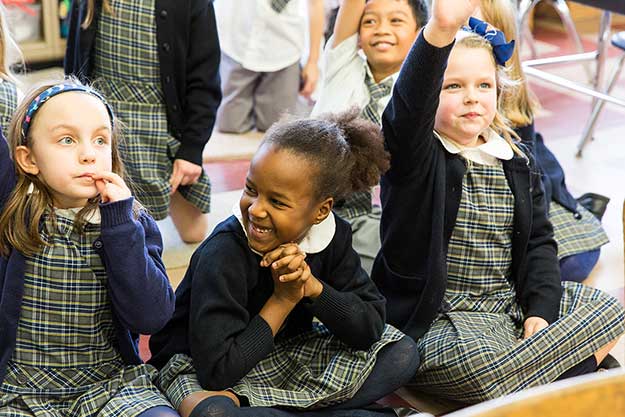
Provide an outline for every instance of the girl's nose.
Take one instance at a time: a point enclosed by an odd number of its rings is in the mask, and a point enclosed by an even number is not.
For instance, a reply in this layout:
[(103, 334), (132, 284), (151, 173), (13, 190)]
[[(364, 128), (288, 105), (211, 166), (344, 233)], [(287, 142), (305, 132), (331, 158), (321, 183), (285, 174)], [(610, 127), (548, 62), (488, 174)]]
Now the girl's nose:
[(96, 154), (92, 146), (86, 145), (81, 150), (80, 159), (81, 163), (94, 163), (96, 158)]
[(266, 211), (263, 206), (261, 200), (260, 202), (260, 198), (256, 198), (249, 207), (248, 210), (249, 215), (255, 218), (264, 218), (266, 215)]

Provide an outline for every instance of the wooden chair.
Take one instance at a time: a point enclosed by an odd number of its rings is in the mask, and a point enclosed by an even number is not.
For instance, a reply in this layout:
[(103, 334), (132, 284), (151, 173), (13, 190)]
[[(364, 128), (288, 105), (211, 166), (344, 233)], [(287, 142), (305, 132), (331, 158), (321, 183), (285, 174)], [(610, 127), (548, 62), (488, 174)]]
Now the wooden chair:
[(625, 417), (625, 370), (617, 369), (604, 372), (599, 372), (560, 381), (489, 401), (448, 414), (445, 417), (580, 417), (598, 416), (603, 417)]

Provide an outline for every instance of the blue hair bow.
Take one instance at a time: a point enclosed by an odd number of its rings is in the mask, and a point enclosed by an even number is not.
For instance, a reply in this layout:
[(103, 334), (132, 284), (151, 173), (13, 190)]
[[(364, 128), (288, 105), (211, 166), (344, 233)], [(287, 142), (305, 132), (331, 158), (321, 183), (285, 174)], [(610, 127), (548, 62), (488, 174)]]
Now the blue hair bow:
[(515, 41), (506, 42), (506, 39), (504, 33), (494, 28), (487, 23), (471, 16), (469, 19), (469, 28), (465, 27), (464, 29), (479, 35), (491, 43), (493, 50), (495, 59), (498, 64), (503, 66), (512, 56), (514, 49)]

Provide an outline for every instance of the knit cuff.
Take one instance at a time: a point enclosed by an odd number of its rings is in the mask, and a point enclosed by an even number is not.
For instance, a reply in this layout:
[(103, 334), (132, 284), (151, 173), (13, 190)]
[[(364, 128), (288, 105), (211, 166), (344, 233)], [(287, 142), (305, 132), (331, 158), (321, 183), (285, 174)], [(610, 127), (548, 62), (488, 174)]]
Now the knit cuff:
[(350, 307), (350, 303), (345, 300), (341, 292), (328, 285), (325, 285), (319, 297), (311, 301), (310, 306), (310, 310), (315, 316), (320, 318), (329, 316), (333, 318), (333, 320), (341, 320), (350, 316), (353, 310)]
[(259, 315), (257, 315), (251, 319), (244, 333), (239, 341), (241, 348), (241, 352), (247, 364), (255, 364), (266, 357), (274, 348), (274, 340), (272, 331), (270, 325)]
[(99, 209), (100, 207), (101, 225), (103, 227), (112, 227), (132, 221), (133, 215), (133, 209), (134, 199), (132, 196), (126, 199), (115, 202), (100, 204)]

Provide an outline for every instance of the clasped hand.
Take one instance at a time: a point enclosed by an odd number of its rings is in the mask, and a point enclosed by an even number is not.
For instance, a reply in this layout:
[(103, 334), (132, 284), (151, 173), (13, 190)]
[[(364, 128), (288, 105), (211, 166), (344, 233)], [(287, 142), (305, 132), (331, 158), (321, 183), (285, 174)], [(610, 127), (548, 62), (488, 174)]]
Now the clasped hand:
[(315, 298), (319, 296), (323, 288), (322, 284), (312, 274), (309, 265), (305, 262), (306, 254), (299, 247), (296, 243), (287, 243), (280, 246), (264, 255), (260, 263), (261, 267), (269, 267), (274, 281), (274, 296), (278, 299), (295, 304), (305, 297)]

